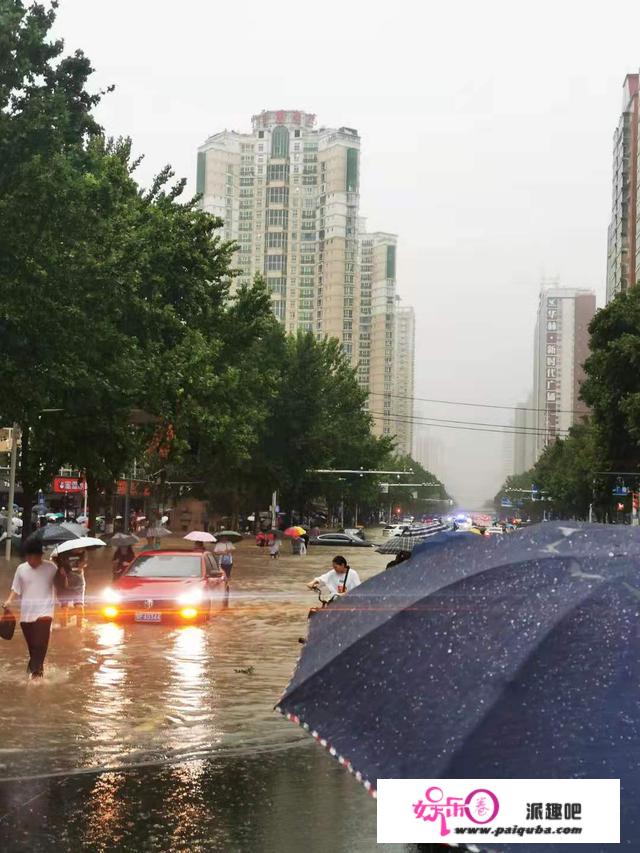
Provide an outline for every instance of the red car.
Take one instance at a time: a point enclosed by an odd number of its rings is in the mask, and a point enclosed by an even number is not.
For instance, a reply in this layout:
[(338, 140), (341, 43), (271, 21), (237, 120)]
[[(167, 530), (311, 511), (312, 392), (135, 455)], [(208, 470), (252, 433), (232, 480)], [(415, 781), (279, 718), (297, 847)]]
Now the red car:
[(228, 602), (228, 579), (210, 553), (200, 550), (149, 550), (140, 552), (124, 573), (103, 592), (101, 614), (108, 620), (153, 623), (178, 622), (184, 624), (205, 621), (215, 610), (224, 608)]

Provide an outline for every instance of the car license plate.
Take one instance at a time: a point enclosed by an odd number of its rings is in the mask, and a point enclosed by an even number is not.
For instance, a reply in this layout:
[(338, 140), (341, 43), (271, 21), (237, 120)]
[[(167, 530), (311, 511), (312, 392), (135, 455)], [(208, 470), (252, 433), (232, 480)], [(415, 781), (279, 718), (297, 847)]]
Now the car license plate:
[(144, 612), (136, 612), (134, 617), (136, 622), (161, 622), (161, 613), (157, 612), (152, 612), (146, 611)]

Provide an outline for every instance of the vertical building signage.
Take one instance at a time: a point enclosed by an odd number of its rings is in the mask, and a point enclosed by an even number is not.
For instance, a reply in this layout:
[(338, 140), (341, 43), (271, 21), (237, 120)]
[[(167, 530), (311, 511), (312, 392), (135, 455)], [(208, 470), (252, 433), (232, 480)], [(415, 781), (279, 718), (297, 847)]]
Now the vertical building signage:
[(546, 304), (546, 367), (545, 372), (546, 376), (545, 387), (545, 423), (546, 443), (553, 442), (558, 435), (558, 417), (560, 378), (560, 354), (559, 350), (560, 332), (560, 313), (557, 297), (548, 297)]

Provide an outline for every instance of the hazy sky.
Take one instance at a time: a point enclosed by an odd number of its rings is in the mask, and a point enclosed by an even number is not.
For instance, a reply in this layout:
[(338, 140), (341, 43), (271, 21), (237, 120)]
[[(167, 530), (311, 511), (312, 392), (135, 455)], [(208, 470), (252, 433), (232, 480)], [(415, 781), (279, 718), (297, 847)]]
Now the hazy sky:
[[(248, 131), (252, 114), (264, 109), (299, 109), (317, 113), (321, 125), (356, 127), (362, 136), (361, 210), (371, 228), (399, 233), (398, 292), (417, 312), (416, 396), (512, 406), (530, 390), (533, 329), (541, 276), (559, 276), (563, 285), (595, 288), (603, 304), (607, 227), (610, 211), (612, 134), (619, 119), (623, 76), (640, 68), (640, 4), (635, 0), (539, 0), (535, 3), (465, 0), (454, 3), (321, 0), (313, 4), (284, 0), (277, 3), (133, 0), (62, 0), (57, 29), (70, 48), (82, 47), (94, 63), (96, 85), (117, 84), (98, 111), (100, 120), (111, 135), (130, 135), (145, 160), (139, 174), (143, 182), (169, 162), (194, 192), (196, 149), (209, 135), (225, 128)], [(439, 445), (437, 473), (460, 501), (477, 505), (495, 492), (503, 475), (504, 436), (431, 427)], [(510, 412), (417, 403), (418, 415), (507, 424)]]

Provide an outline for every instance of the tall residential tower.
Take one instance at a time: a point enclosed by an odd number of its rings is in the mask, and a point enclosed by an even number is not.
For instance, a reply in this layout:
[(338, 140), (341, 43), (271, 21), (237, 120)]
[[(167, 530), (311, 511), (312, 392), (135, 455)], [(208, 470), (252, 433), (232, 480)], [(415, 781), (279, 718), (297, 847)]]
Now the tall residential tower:
[(608, 233), (607, 270), (607, 302), (636, 284), (640, 275), (640, 224), (638, 200), (640, 173), (638, 166), (640, 152), (638, 142), (639, 124), (640, 74), (628, 74), (624, 81), (622, 112), (614, 137), (613, 166), (612, 212)]
[(356, 130), (344, 127), (338, 129), (316, 128), (316, 115), (298, 111), (265, 111), (253, 117), (250, 135), (225, 130), (210, 137), (198, 151), (197, 191), (203, 195), (203, 208), (224, 219), (224, 237), (239, 242), (236, 263), (241, 272), (239, 282), (250, 282), (257, 272), (263, 275), (272, 294), (274, 312), (288, 331), (300, 329), (340, 339), (348, 356), (357, 361), (359, 307), (357, 303), (357, 223), (359, 200), (359, 158), (360, 140)]
[[(396, 235), (384, 232), (367, 233), (364, 220), (359, 221), (360, 139), (356, 129), (317, 127), (316, 115), (301, 111), (279, 110), (254, 114), (250, 134), (226, 130), (213, 135), (198, 149), (197, 190), (202, 196), (203, 209), (223, 219), (223, 236), (239, 244), (234, 259), (239, 283), (250, 283), (256, 274), (262, 274), (271, 293), (273, 312), (289, 333), (299, 329), (313, 332), (318, 337), (337, 337), (356, 371), (359, 383), (370, 392), (369, 406), (377, 435), (397, 435), (401, 451), (411, 453), (411, 427), (406, 416), (413, 413), (413, 401), (395, 396), (397, 382), (413, 396), (413, 330), (410, 335), (406, 323), (407, 308), (396, 318)], [(404, 336), (402, 346), (396, 343), (396, 334)]]

